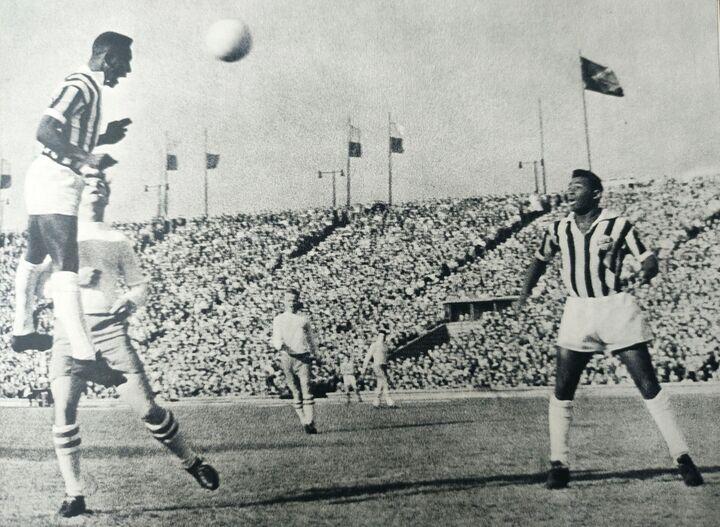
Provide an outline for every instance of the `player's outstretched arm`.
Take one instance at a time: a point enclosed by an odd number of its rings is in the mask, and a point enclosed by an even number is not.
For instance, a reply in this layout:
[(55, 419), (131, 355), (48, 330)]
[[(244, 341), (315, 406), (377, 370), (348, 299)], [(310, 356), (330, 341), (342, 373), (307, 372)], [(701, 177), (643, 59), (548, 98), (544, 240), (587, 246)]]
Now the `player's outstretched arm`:
[(126, 134), (128, 125), (133, 122), (130, 118), (126, 118), (116, 121), (112, 121), (107, 124), (106, 131), (98, 137), (97, 146), (115, 144), (122, 140)]
[(85, 165), (93, 169), (100, 171), (117, 163), (112, 157), (106, 154), (96, 155), (84, 151), (80, 148), (70, 143), (64, 133), (64, 126), (60, 121), (49, 115), (43, 115), (37, 130), (36, 135), (37, 140), (44, 146), (61, 156), (70, 158), (79, 166)]
[(544, 261), (537, 258), (534, 258), (527, 271), (524, 283), (517, 302), (517, 306), (521, 307), (526, 303), (527, 299), (538, 282), (540, 278), (544, 273), (547, 267), (547, 262)]

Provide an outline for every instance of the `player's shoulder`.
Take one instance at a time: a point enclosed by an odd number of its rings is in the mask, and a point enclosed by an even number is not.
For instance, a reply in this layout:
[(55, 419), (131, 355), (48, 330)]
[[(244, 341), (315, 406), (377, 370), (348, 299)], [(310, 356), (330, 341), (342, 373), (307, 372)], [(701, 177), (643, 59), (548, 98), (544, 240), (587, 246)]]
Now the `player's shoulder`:
[(80, 222), (78, 228), (78, 241), (84, 241), (95, 240), (129, 247), (132, 249), (133, 245), (129, 238), (123, 233), (105, 224), (97, 224)]

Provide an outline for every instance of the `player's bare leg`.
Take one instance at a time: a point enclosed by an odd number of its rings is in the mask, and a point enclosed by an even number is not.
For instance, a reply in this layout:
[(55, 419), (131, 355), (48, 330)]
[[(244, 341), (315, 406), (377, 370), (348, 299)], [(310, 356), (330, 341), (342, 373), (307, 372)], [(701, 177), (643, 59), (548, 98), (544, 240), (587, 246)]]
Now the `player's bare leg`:
[(85, 385), (84, 381), (72, 376), (62, 376), (53, 380), (51, 388), (55, 402), (55, 419), (53, 429), (53, 441), (60, 471), (65, 484), (66, 497), (61, 506), (59, 514), (64, 517), (78, 516), (86, 511), (80, 466), (80, 447), (81, 441), (79, 427), (77, 423), (77, 406)]
[(12, 333), (11, 348), (17, 352), (31, 350), (46, 351), (52, 347), (52, 336), (37, 333), (34, 322), (33, 314), (39, 275), (41, 271), (42, 264), (48, 253), (40, 232), (38, 224), (31, 215), (28, 225), (28, 235), (27, 250), (21, 258), (16, 271), (15, 280), (15, 312)]
[(299, 381), (302, 399), (302, 410), (304, 418), (304, 429), (306, 433), (312, 434), (316, 434), (317, 430), (314, 423), (314, 397), (311, 391), (310, 382), (310, 369), (308, 364), (304, 364), (299, 368), (297, 377)]
[(646, 407), (653, 418), (666, 443), (673, 461), (677, 464), (680, 473), (686, 485), (691, 486), (702, 486), (703, 480), (702, 476), (689, 455), (689, 449), (684, 436), (678, 424), (667, 393), (661, 389), (646, 344), (641, 344), (636, 346), (619, 351), (615, 353), (619, 360), (624, 364), (643, 397)]
[(156, 402), (145, 373), (125, 374), (127, 382), (117, 388), (123, 401), (127, 403), (141, 419), (155, 439), (161, 443), (180, 460), (182, 467), (192, 475), (203, 488), (210, 490), (216, 490), (219, 486), (219, 477), (214, 468), (203, 460), (187, 443), (176, 419), (171, 411), (159, 406)]
[(548, 416), (551, 449), (550, 458), (551, 467), (548, 473), (546, 485), (551, 489), (558, 489), (567, 487), (570, 478), (569, 467), (569, 434), (572, 418), (572, 402), (582, 373), (593, 354), (573, 351), (562, 348), (558, 348), (556, 356), (556, 381), (553, 394), (550, 398)]

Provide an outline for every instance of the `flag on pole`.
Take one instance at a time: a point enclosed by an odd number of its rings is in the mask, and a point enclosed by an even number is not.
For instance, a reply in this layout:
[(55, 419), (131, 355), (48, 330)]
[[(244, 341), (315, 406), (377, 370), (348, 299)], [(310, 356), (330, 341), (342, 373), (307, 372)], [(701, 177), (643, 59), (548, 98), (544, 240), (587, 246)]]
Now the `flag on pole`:
[(585, 89), (608, 95), (620, 97), (624, 96), (624, 93), (615, 74), (611, 69), (591, 61), (581, 56), (581, 67), (582, 77)]
[(350, 124), (349, 146), (348, 149), (348, 157), (362, 157), (361, 137), (361, 133), (360, 129)]
[(178, 163), (177, 156), (174, 154), (167, 154), (166, 159), (166, 170), (169, 171), (174, 171), (178, 170)]
[(219, 161), (220, 156), (217, 154), (206, 153), (206, 168), (209, 169), (214, 169), (218, 167)]
[(0, 162), (0, 189), (9, 189), (12, 185), (12, 177), (10, 174), (10, 164), (6, 162), (3, 158)]
[(403, 140), (403, 128), (395, 123), (391, 122), (390, 125), (390, 149), (391, 153), (404, 153)]

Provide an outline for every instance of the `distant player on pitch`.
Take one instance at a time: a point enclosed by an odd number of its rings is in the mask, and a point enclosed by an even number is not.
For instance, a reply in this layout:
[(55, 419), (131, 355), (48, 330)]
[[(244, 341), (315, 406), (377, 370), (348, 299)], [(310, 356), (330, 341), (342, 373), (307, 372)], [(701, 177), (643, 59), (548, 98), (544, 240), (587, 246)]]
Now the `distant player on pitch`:
[[(91, 328), (94, 346), (98, 349), (99, 361), (105, 362), (114, 370), (122, 373), (127, 381), (117, 388), (121, 397), (144, 422), (149, 432), (178, 458), (183, 468), (191, 474), (204, 489), (214, 490), (219, 487), (219, 477), (213, 467), (206, 463), (187, 445), (174, 414), (156, 403), (141, 361), (129, 341), (126, 318), (145, 300), (147, 281), (137, 262), (131, 245), (124, 235), (111, 229), (103, 220), (110, 190), (103, 180), (95, 179), (92, 185), (86, 186), (79, 214), (80, 286), (87, 325)], [(55, 401), (55, 422), (53, 434), (56, 455), (66, 488), (66, 497), (58, 513), (65, 518), (85, 513), (86, 508), (80, 476), (80, 433), (77, 421), (77, 406), (86, 381), (72, 374), (71, 344), (62, 322), (57, 320), (50, 370), (51, 388)], [(121, 293), (121, 283), (127, 287), (127, 292)]]
[(658, 272), (657, 257), (642, 244), (633, 225), (625, 218), (599, 206), (603, 188), (600, 178), (588, 170), (574, 170), (568, 189), (570, 215), (550, 225), (530, 267), (518, 304), (519, 309), (523, 306), (553, 256), (559, 252), (562, 258), (562, 276), (568, 295), (559, 329), (556, 362), (556, 382), (549, 406), (550, 454), (551, 467), (547, 479), (548, 489), (566, 488), (570, 479), (568, 438), (572, 413), (572, 401), (583, 370), (594, 353), (612, 353), (625, 365), (643, 398), (664, 439), (686, 485), (697, 486), (703, 483), (702, 477), (690, 456), (688, 446), (678, 425), (666, 391), (661, 390), (651, 360), (647, 344), (653, 337), (633, 296), (624, 291), (620, 275), (623, 259), (629, 252), (641, 264), (641, 280), (647, 284)]
[(340, 373), (342, 375), (342, 379), (343, 390), (345, 394), (347, 403), (351, 403), (351, 391), (354, 391), (356, 396), (357, 402), (363, 402), (358, 388), (357, 379), (355, 373), (355, 364), (352, 358), (349, 354), (341, 354)]
[(387, 347), (385, 340), (388, 331), (385, 327), (378, 328), (378, 334), (374, 342), (370, 345), (363, 362), (361, 373), (364, 376), (371, 360), (372, 361), (377, 385), (373, 405), (378, 409), (381, 405), (381, 399), (384, 395), (387, 407), (394, 407), (395, 403), (389, 393), (389, 383), (387, 375)]
[(306, 433), (311, 434), (316, 434), (317, 430), (314, 423), (314, 399), (310, 386), (310, 365), (316, 350), (315, 338), (308, 317), (301, 312), (300, 292), (296, 289), (290, 288), (284, 292), (285, 311), (274, 318), (273, 323), (271, 342), (272, 346), (281, 353), (281, 364), (285, 377), (287, 385), (292, 394), (294, 408)]
[(86, 177), (103, 177), (103, 170), (116, 163), (110, 156), (92, 154), (96, 146), (116, 143), (124, 137), (129, 119), (110, 122), (102, 135), (98, 129), (101, 113), (101, 95), (103, 86), (113, 87), (130, 72), (132, 38), (113, 32), (106, 32), (95, 38), (89, 63), (66, 77), (54, 95), (40, 122), (36, 138), (43, 146), (42, 154), (30, 165), (25, 182), (26, 207), (29, 215), (27, 249), (17, 268), (15, 285), (16, 307), (11, 346), (15, 351), (46, 350), (52, 346), (52, 338), (36, 332), (32, 316), (39, 269), (48, 254), (53, 261), (52, 289), (56, 316), (64, 326), (71, 344), (74, 371), (81, 376), (93, 375), (97, 382), (110, 386), (121, 382), (121, 377), (110, 371), (100, 371), (95, 361), (95, 351), (87, 328), (84, 324), (78, 281), (77, 212)]

